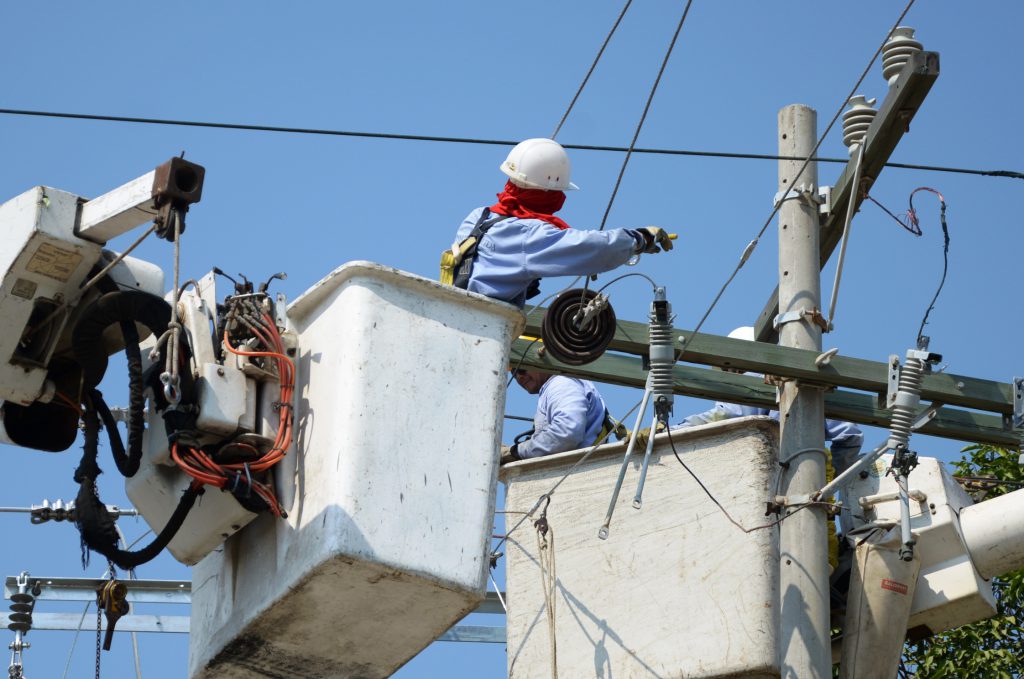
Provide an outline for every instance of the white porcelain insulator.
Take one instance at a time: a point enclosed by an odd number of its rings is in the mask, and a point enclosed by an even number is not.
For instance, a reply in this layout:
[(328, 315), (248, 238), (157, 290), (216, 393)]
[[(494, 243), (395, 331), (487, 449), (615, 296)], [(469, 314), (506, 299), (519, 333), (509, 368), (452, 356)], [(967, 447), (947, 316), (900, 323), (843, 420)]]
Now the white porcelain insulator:
[(850, 107), (843, 115), (843, 142), (848, 148), (850, 155), (854, 153), (857, 147), (863, 140), (878, 111), (872, 107), (877, 100), (873, 98), (869, 100), (861, 94), (851, 97), (848, 103)]
[(922, 43), (914, 39), (915, 28), (907, 27), (898, 27), (893, 32), (883, 49), (882, 73), (891, 88), (903, 67), (914, 53), (923, 50)]

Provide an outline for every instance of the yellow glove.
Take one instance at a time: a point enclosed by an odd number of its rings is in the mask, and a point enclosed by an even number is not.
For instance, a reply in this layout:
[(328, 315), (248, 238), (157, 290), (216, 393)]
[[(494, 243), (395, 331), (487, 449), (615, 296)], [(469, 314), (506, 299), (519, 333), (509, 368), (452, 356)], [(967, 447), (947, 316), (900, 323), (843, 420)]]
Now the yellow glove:
[(638, 229), (645, 242), (645, 246), (641, 251), (645, 253), (657, 253), (661, 251), (668, 251), (673, 249), (673, 245), (672, 241), (676, 234), (670, 234), (660, 227), (649, 226)]

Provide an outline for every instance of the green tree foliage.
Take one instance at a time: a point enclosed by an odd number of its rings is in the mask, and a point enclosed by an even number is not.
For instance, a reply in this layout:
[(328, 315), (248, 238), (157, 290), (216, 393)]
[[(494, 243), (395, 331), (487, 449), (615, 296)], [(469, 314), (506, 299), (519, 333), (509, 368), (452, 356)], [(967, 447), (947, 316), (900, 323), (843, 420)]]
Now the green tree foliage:
[[(992, 580), (999, 613), (995, 617), (935, 635), (920, 641), (906, 643), (900, 677), (1008, 679), (1024, 676), (1024, 569)], [(1016, 490), (1024, 484), (1024, 470), (1018, 462), (1018, 452), (975, 444), (964, 449), (962, 459), (953, 464), (954, 473), (978, 501)]]

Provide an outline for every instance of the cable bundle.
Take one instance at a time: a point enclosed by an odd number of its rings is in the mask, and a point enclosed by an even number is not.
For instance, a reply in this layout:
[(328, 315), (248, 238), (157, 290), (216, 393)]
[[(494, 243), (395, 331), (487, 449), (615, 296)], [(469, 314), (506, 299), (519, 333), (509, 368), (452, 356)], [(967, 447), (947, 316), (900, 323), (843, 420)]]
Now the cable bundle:
[(287, 517), (271, 487), (267, 472), (283, 459), (292, 442), (295, 375), (294, 363), (286, 354), (281, 335), (270, 313), (255, 303), (255, 298), (267, 298), (261, 293), (228, 298), (222, 339), (224, 349), (231, 354), (246, 358), (262, 370), (275, 373), (280, 386), (279, 397), (275, 404), (279, 419), (276, 436), (269, 450), (263, 453), (252, 444), (242, 441), (228, 441), (212, 451), (189, 441), (184, 436), (172, 437), (170, 454), (178, 466), (197, 482), (231, 492), (242, 505), (251, 511), (268, 511), (281, 518)]

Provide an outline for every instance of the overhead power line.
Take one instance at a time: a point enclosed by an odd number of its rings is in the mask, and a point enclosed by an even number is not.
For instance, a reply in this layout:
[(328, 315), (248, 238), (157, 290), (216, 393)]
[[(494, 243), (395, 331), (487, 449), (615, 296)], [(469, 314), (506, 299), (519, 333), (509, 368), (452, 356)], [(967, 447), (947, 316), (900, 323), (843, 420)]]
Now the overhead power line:
[[(519, 142), (514, 140), (406, 134), (246, 124), (90, 114), (0, 108), (0, 114), (64, 119), (174, 126), (265, 132), (361, 138), (503, 146), (513, 147)], [(766, 154), (678, 149), (644, 148), (637, 147), (631, 151), (635, 154), (664, 155), (761, 160), (804, 160), (806, 158)], [(1024, 172), (1005, 170), (987, 170), (929, 165), (887, 162), (886, 167), (926, 171), (1024, 179)], [(629, 151), (628, 147), (604, 145), (574, 144), (561, 144), (567, 149), (624, 153)], [(810, 160), (824, 163), (847, 164), (848, 158), (815, 157)]]

